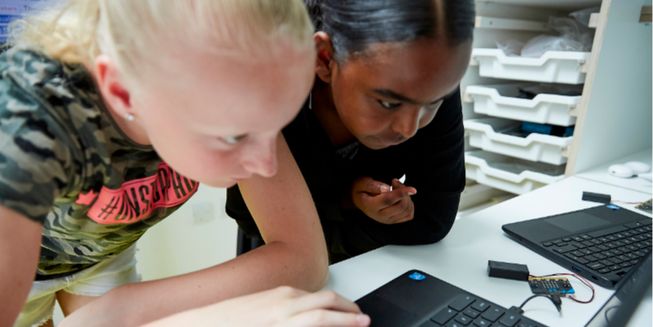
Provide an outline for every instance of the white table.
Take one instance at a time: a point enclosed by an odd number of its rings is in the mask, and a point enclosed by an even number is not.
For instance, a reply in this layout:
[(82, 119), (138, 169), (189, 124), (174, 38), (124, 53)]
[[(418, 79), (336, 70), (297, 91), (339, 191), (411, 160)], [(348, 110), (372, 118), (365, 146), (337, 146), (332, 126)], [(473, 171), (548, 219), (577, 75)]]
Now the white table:
[[(559, 182), (477, 212), (456, 221), (450, 234), (444, 239), (436, 244), (420, 246), (386, 246), (330, 266), (330, 279), (326, 288), (333, 290), (352, 300), (359, 298), (410, 269), (418, 269), (505, 307), (518, 306), (532, 294), (527, 282), (487, 277), (487, 260), (492, 260), (527, 264), (531, 274), (540, 275), (569, 271), (508, 238), (501, 229), (501, 225), (512, 222), (556, 214), (598, 205), (594, 203), (581, 200), (582, 191), (586, 191), (611, 194), (613, 199), (624, 201), (640, 201), (650, 198), (648, 194), (576, 177), (569, 177)], [(580, 304), (563, 298), (562, 314), (558, 313), (548, 300), (541, 298), (533, 299), (524, 306), (526, 316), (550, 326), (583, 326), (607, 300), (613, 291), (594, 284), (596, 291), (594, 302), (587, 304)], [(651, 296), (650, 291), (631, 321), (633, 326), (651, 326)], [(577, 282), (574, 286), (578, 297), (583, 299), (589, 296), (589, 290)], [(632, 209), (634, 205), (620, 205)]]

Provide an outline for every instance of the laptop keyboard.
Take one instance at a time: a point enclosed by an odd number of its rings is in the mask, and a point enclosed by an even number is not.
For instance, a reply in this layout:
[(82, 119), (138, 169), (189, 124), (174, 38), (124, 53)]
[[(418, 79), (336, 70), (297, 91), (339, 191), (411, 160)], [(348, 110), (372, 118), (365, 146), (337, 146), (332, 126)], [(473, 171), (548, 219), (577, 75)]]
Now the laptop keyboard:
[(583, 233), (545, 242), (542, 245), (592, 270), (604, 275), (616, 275), (617, 279), (624, 275), (645, 256), (651, 251), (651, 220), (644, 220), (603, 230), (587, 233)]
[(443, 326), (450, 327), (485, 327), (490, 326), (513, 327), (545, 327), (545, 325), (540, 324), (523, 316), (515, 310), (505, 308), (472, 295), (466, 294), (460, 294), (451, 301), (446, 308), (442, 309), (429, 319), (420, 325), (420, 327), (439, 327)]

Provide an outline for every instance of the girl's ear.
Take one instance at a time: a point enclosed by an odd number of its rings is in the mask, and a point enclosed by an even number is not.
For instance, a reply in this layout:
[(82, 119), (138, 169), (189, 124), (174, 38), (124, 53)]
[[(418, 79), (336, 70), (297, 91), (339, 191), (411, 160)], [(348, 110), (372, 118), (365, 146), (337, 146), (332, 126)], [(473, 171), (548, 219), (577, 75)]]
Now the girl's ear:
[(113, 110), (119, 116), (129, 120), (133, 119), (134, 115), (133, 109), (131, 105), (130, 94), (124, 84), (120, 79), (118, 70), (114, 62), (108, 57), (104, 55), (101, 55), (96, 58), (95, 63), (96, 80), (101, 93), (105, 101), (109, 104), (110, 110)]
[(322, 81), (326, 83), (330, 83), (331, 79), (332, 69), (332, 65), (336, 65), (334, 58), (334, 51), (332, 43), (330, 37), (327, 33), (321, 31), (314, 34), (314, 39), (316, 47), (317, 54), (316, 65), (316, 74)]

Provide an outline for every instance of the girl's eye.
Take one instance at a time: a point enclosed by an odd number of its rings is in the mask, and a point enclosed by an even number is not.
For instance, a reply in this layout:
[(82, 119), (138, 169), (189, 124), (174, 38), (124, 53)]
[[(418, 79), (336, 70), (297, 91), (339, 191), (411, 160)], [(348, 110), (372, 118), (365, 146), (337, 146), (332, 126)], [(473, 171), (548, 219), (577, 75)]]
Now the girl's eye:
[(389, 102), (381, 100), (378, 100), (378, 102), (383, 108), (391, 110), (394, 109), (396, 109), (401, 106), (401, 103), (399, 102)]
[(218, 139), (224, 143), (229, 145), (233, 145), (237, 144), (241, 141), (246, 138), (246, 135), (238, 135), (236, 136), (230, 136), (218, 137)]

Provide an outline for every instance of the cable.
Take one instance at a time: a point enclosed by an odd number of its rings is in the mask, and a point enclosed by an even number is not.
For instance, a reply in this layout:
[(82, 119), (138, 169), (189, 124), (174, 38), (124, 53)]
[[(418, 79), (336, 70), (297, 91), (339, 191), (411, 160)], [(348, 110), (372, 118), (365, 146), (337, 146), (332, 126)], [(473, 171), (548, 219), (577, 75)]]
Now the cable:
[(545, 297), (549, 299), (553, 304), (556, 308), (558, 312), (561, 312), (561, 301), (560, 296), (553, 294), (534, 294), (525, 300), (525, 301), (517, 308), (523, 312), (523, 306), (529, 301), (537, 297)]

